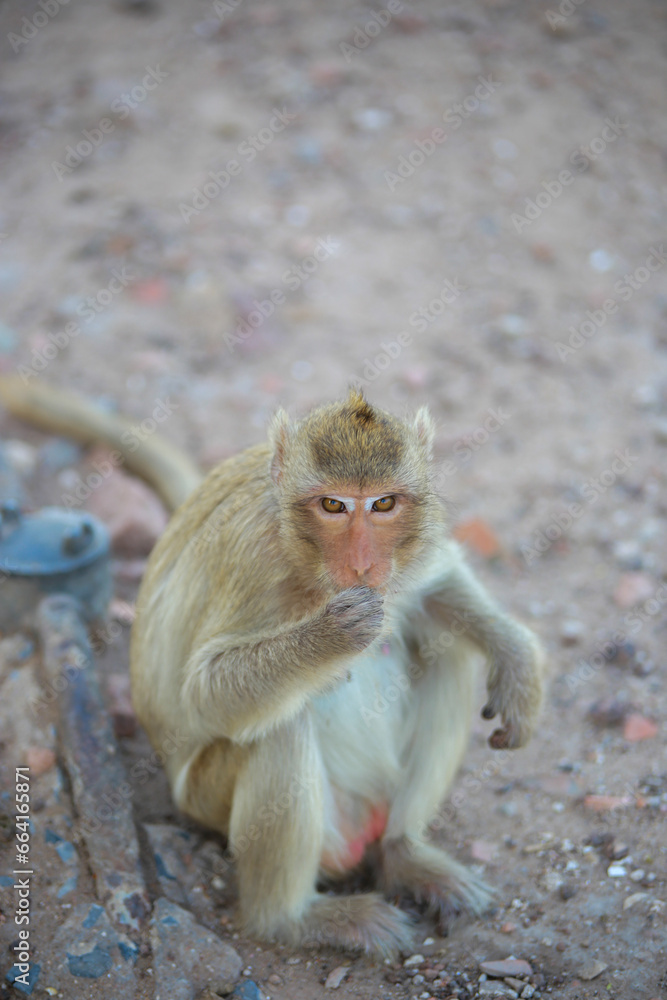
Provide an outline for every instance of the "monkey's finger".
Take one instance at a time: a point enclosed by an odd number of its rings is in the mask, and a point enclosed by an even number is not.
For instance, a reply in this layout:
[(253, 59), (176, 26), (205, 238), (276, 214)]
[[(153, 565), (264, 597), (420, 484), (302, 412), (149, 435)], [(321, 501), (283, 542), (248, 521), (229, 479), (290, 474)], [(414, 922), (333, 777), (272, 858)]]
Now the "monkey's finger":
[(507, 725), (493, 731), (488, 741), (490, 746), (494, 749), (513, 749), (519, 744), (515, 738), (511, 725)]
[(497, 714), (497, 710), (492, 707), (494, 706), (488, 704), (484, 706), (481, 712), (481, 716), (485, 719), (490, 719), (494, 718)]

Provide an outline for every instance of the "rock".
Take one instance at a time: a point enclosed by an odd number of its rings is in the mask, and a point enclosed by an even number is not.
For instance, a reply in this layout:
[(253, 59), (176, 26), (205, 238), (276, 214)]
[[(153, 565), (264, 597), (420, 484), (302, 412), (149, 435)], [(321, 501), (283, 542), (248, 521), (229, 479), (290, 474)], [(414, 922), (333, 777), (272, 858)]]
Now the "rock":
[(251, 980), (245, 980), (244, 982), (240, 983), (236, 986), (231, 994), (232, 1000), (262, 1000), (262, 995), (257, 985)]
[(629, 851), (629, 847), (625, 844), (613, 838), (604, 843), (603, 851), (606, 857), (613, 861), (619, 861), (628, 855)]
[(193, 915), (166, 899), (160, 898), (155, 903), (151, 925), (151, 938), (154, 960), (155, 1000), (192, 1000), (206, 986), (223, 995), (232, 992), (243, 967), (242, 959), (233, 949), (214, 934), (195, 922)]
[(425, 957), (420, 954), (414, 954), (409, 957), (402, 963), (405, 968), (414, 967), (420, 965), (426, 961)]
[(638, 903), (650, 898), (649, 893), (643, 892), (637, 892), (625, 898), (623, 905), (623, 911), (630, 909)]
[(478, 984), (478, 996), (491, 997), (503, 997), (518, 998), (518, 993), (505, 983), (500, 981), (485, 981)]
[(107, 698), (109, 709), (113, 722), (116, 735), (120, 738), (134, 736), (137, 724), (130, 693), (130, 679), (128, 674), (120, 673), (113, 673), (108, 676), (107, 687)]
[(458, 541), (466, 544), (478, 554), (490, 559), (499, 555), (501, 551), (500, 543), (493, 529), (483, 520), (479, 518), (475, 518), (462, 522), (454, 529), (453, 535)]
[(30, 747), (26, 753), (26, 761), (31, 773), (31, 777), (38, 777), (48, 771), (54, 766), (56, 759), (54, 751), (48, 748), (42, 747)]
[(196, 844), (195, 837), (189, 832), (170, 824), (144, 824), (153, 853), (158, 878), (161, 890), (167, 899), (179, 905), (186, 905), (190, 902), (188, 892), (197, 876), (192, 859), (192, 854)]
[(37, 449), (23, 441), (16, 439), (11, 439), (3, 442), (2, 448), (3, 456), (14, 470), (21, 476), (28, 476), (34, 471), (37, 464), (38, 456)]
[(136, 606), (132, 603), (127, 602), (116, 598), (113, 598), (109, 606), (109, 617), (114, 620), (128, 627), (132, 625), (136, 617)]
[(633, 881), (638, 882), (642, 881), (645, 876), (645, 871), (642, 869), (637, 869), (630, 872), (630, 877)]
[(141, 559), (118, 559), (112, 561), (112, 573), (114, 578), (130, 582), (137, 582), (142, 578), (145, 572), (147, 564), (147, 560), (143, 558)]
[(473, 860), (483, 863), (491, 863), (497, 855), (498, 845), (493, 843), (481, 840), (476, 840), (471, 842), (470, 849), (470, 855)]
[(18, 965), (14, 965), (9, 969), (5, 975), (6, 981), (14, 986), (15, 990), (24, 995), (31, 995), (39, 979), (42, 966), (36, 963), (30, 963), (30, 967), (27, 975), (28, 981), (26, 985), (22, 982), (17, 983), (17, 977), (24, 975)]
[(510, 957), (504, 960), (488, 961), (480, 963), (480, 967), (481, 971), (489, 976), (499, 978), (503, 978), (507, 976), (530, 976), (533, 972), (532, 968), (529, 963), (523, 960)]
[(574, 897), (577, 893), (577, 889), (575, 885), (571, 883), (567, 882), (561, 885), (559, 889), (559, 893), (562, 900), (566, 901)]
[(118, 933), (110, 922), (105, 910), (101, 905), (85, 903), (74, 907), (65, 923), (60, 926), (46, 950), (44, 977), (50, 986), (56, 989), (66, 997), (81, 996), (81, 984), (76, 985), (78, 980), (102, 979), (105, 995), (116, 996), (134, 996), (137, 986), (135, 964), (139, 953), (136, 944), (129, 938)]
[(627, 572), (621, 576), (614, 592), (614, 600), (618, 607), (625, 609), (629, 609), (653, 596), (656, 589), (656, 584), (653, 578), (644, 573), (638, 572)]
[(584, 807), (593, 811), (599, 812), (610, 811), (615, 809), (626, 808), (634, 804), (634, 799), (629, 796), (624, 796), (620, 797), (616, 796), (591, 794), (586, 796), (583, 803)]
[(614, 556), (620, 568), (630, 571), (637, 571), (642, 569), (643, 563), (643, 556), (641, 548), (635, 540), (618, 541), (614, 546), (613, 551)]
[(585, 627), (583, 623), (577, 620), (572, 619), (568, 619), (561, 622), (560, 633), (561, 643), (565, 646), (569, 646), (574, 645), (580, 642), (585, 632)]
[(130, 556), (144, 556), (149, 553), (166, 526), (168, 518), (167, 512), (158, 497), (143, 482), (114, 467), (105, 479), (91, 493), (86, 503), (87, 509), (101, 519), (110, 530), (112, 546), (115, 552)]
[(337, 989), (346, 977), (351, 966), (338, 966), (331, 971), (327, 977), (324, 986), (325, 989)]
[(593, 703), (589, 708), (587, 714), (590, 719), (597, 725), (604, 726), (613, 726), (622, 724), (632, 707), (629, 703), (620, 701), (610, 696)]
[(583, 970), (578, 973), (580, 979), (587, 981), (595, 979), (600, 975), (608, 968), (608, 964), (596, 959), (590, 962)]
[(627, 871), (625, 867), (619, 864), (613, 864), (608, 867), (607, 871), (607, 875), (613, 878), (624, 877), (627, 875)]
[(637, 742), (652, 738), (656, 736), (658, 732), (658, 727), (656, 723), (638, 713), (632, 713), (625, 719), (623, 734), (624, 738), (629, 742)]
[(0, 641), (0, 670), (3, 664), (19, 664), (24, 662), (34, 655), (35, 651), (35, 643), (27, 636), (23, 632), (18, 632), (9, 636)]

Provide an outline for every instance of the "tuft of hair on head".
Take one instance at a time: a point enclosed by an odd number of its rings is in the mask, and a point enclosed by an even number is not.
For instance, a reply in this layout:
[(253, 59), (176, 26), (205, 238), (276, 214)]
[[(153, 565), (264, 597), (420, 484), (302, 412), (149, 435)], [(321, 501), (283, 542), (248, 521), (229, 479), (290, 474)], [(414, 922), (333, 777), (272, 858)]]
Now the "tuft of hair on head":
[(345, 403), (345, 407), (350, 417), (362, 425), (370, 424), (376, 419), (376, 415), (372, 405), (365, 398), (362, 391), (358, 388), (350, 387)]

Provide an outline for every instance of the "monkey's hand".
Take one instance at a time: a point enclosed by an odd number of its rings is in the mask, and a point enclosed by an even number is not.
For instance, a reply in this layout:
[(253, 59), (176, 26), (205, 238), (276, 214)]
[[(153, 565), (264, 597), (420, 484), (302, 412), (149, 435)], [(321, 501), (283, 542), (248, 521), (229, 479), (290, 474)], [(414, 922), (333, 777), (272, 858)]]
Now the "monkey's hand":
[(537, 640), (527, 629), (515, 625), (517, 632), (510, 643), (504, 642), (490, 652), (491, 661), (487, 685), (488, 700), (481, 713), (484, 718), (491, 719), (500, 714), (503, 726), (494, 731), (489, 738), (489, 745), (495, 749), (513, 749), (526, 744), (531, 736), (536, 724), (543, 697), (543, 654)]
[(356, 587), (342, 591), (328, 603), (323, 613), (325, 630), (329, 632), (342, 653), (362, 651), (377, 638), (381, 631), (384, 615), (382, 597), (374, 590), (367, 587)]

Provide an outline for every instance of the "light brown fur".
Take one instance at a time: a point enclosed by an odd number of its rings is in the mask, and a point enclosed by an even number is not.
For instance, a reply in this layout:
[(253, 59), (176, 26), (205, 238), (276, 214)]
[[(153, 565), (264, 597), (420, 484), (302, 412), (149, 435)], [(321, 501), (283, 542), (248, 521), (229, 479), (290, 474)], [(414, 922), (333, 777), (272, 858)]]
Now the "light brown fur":
[[(536, 639), (497, 607), (466, 567), (459, 548), (448, 538), (442, 508), (430, 485), (431, 424), (425, 410), (405, 424), (352, 392), (345, 401), (321, 408), (295, 426), (280, 412), (272, 425), (270, 444), (254, 447), (218, 466), (176, 513), (152, 555), (140, 593), (131, 654), (133, 697), (137, 713), (156, 747), (172, 732), (181, 735), (181, 749), (166, 761), (176, 804), (201, 822), (228, 835), (239, 876), (241, 910), (248, 929), (259, 937), (360, 949), (386, 955), (410, 944), (409, 921), (379, 893), (331, 897), (315, 891), (318, 874), (335, 870), (360, 845), (378, 810), (387, 816), (379, 845), (378, 884), (387, 895), (406, 891), (443, 915), (453, 908), (482, 912), (489, 894), (476, 877), (425, 839), (425, 833), (457, 770), (467, 742), (478, 664), (486, 657), (490, 663), (488, 715), (500, 713), (503, 724), (491, 739), (494, 746), (519, 746), (531, 736), (541, 701), (541, 657)], [(467, 625), (440, 657), (425, 656), (455, 617)], [(321, 501), (331, 496), (344, 498), (343, 510), (331, 513)], [(378, 695), (393, 686), (401, 695), (377, 709)], [(374, 507), (374, 498), (395, 497), (391, 511)]]

